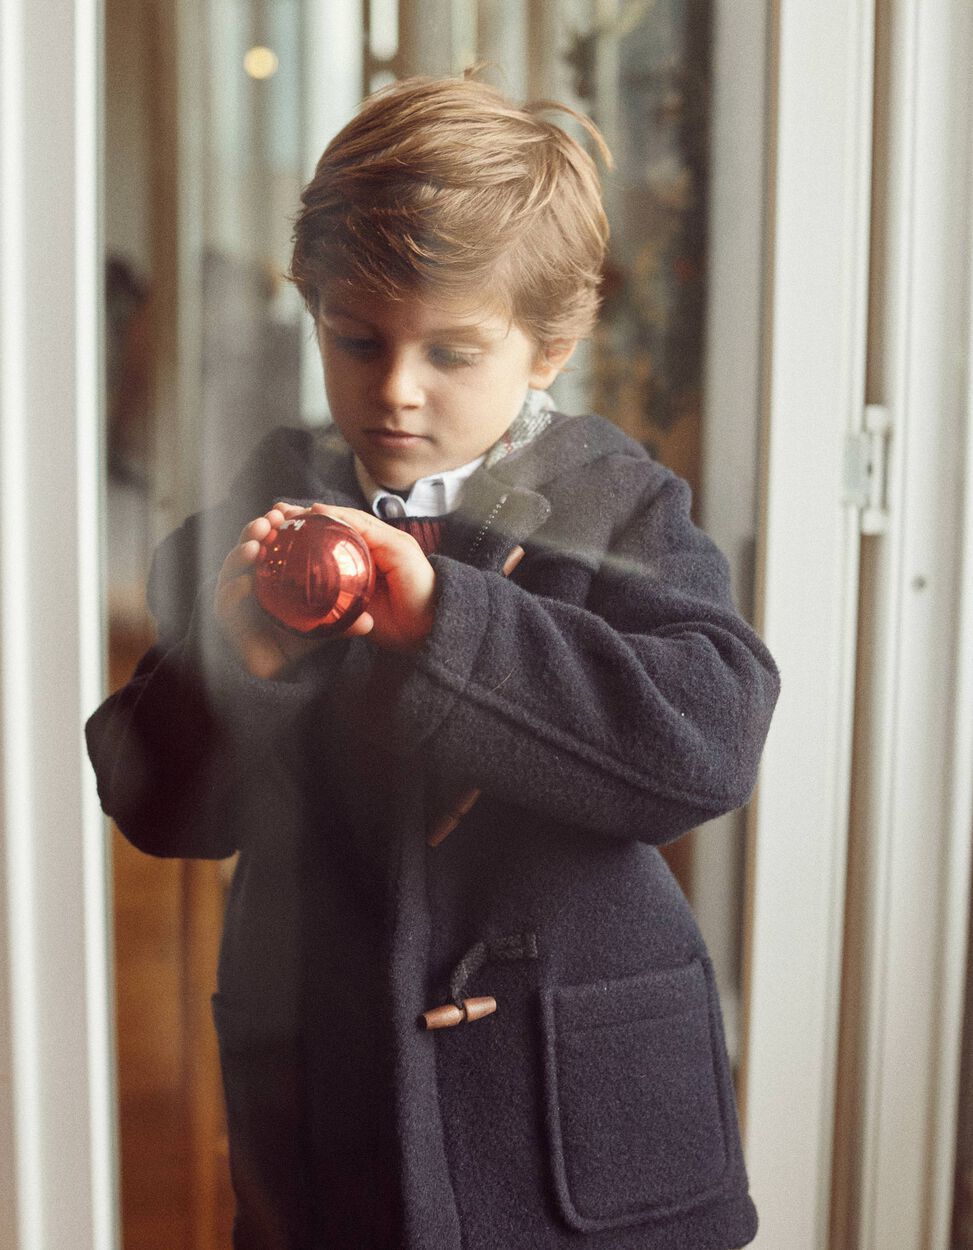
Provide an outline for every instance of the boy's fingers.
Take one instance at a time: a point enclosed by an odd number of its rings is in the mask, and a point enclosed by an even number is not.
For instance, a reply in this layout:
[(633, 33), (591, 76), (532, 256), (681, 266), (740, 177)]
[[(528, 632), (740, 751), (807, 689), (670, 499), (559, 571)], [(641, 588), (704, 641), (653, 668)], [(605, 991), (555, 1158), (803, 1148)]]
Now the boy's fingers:
[(355, 620), (344, 632), (343, 636), (348, 637), (359, 637), (364, 636), (372, 631), (374, 627), (374, 619), (369, 612), (362, 612)]
[(259, 553), (261, 544), (271, 532), (292, 516), (307, 510), (290, 505), (278, 503), (263, 516), (251, 520), (241, 531), (238, 544), (229, 554), (223, 564), (220, 575), (221, 579), (232, 577), (248, 569), (255, 561)]
[(253, 519), (244, 526), (237, 541), (241, 544), (254, 539), (261, 541), (269, 534), (271, 530), (279, 527), (285, 521), (296, 515), (299, 515), (309, 510), (292, 505), (278, 503), (262, 516)]
[(222, 566), (219, 577), (220, 583), (234, 579), (245, 573), (252, 573), (252, 567), (260, 551), (260, 540), (253, 539), (240, 544), (229, 553)]
[(425, 560), (418, 542), (409, 534), (385, 523), (380, 519), (360, 510), (317, 504), (315, 510), (320, 509), (321, 513), (345, 522), (353, 528), (366, 540), (379, 572), (386, 573), (400, 561), (406, 547)]
[(335, 505), (315, 504), (313, 509), (325, 515), (332, 516), (347, 523), (360, 532), (385, 530), (395, 533), (401, 532), (370, 513), (362, 510)]
[(238, 543), (242, 544), (255, 539), (260, 541), (268, 534), (273, 526), (268, 516), (261, 516), (249, 522), (240, 532)]

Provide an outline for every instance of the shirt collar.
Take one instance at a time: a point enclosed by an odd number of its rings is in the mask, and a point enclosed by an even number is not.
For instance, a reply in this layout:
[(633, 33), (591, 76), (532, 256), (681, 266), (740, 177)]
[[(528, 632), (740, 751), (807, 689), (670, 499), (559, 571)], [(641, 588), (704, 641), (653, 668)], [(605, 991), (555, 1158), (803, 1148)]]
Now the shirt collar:
[(354, 464), (357, 480), (372, 512), (383, 519), (391, 519), (404, 516), (422, 517), (441, 516), (456, 510), (464, 483), (485, 460), (485, 454), (462, 466), (430, 475), (415, 481), (405, 500), (375, 482), (359, 458), (355, 457)]
[(412, 486), (406, 501), (374, 481), (359, 458), (355, 455), (354, 466), (358, 483), (373, 513), (386, 520), (404, 516), (443, 516), (457, 508), (464, 483), (482, 463), (491, 467), (500, 460), (520, 449), (539, 435), (551, 421), (553, 402), (547, 392), (529, 389), (519, 413), (505, 434), (481, 456), (465, 465), (421, 478)]

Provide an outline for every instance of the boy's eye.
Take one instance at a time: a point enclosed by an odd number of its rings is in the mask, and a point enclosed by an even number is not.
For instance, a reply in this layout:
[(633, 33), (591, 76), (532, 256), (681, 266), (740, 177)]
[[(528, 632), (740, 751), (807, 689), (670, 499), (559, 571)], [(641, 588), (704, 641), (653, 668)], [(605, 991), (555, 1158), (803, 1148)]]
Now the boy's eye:
[(368, 356), (374, 353), (377, 347), (376, 341), (372, 338), (337, 335), (333, 335), (333, 341), (340, 350), (353, 356), (360, 357)]
[(456, 367), (471, 366), (475, 364), (479, 358), (479, 353), (474, 351), (463, 351), (442, 347), (432, 347), (430, 351), (430, 358), (433, 363), (441, 367)]

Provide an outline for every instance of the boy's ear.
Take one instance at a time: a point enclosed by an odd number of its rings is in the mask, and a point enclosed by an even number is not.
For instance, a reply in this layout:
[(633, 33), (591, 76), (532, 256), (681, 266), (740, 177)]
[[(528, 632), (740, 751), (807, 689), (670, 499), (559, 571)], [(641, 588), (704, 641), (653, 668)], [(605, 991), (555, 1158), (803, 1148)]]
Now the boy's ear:
[(540, 346), (537, 353), (529, 380), (530, 388), (543, 390), (550, 386), (563, 367), (567, 364), (577, 345), (577, 339), (557, 339)]

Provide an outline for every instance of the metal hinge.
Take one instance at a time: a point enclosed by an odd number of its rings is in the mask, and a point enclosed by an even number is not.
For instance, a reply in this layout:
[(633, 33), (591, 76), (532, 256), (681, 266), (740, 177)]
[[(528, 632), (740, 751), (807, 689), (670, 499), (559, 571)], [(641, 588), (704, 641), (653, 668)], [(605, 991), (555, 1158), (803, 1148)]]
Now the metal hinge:
[(889, 521), (887, 493), (888, 463), (891, 423), (888, 409), (881, 405), (865, 405), (863, 430), (847, 436), (845, 458), (844, 501), (860, 510), (860, 531), (867, 536), (886, 532)]

